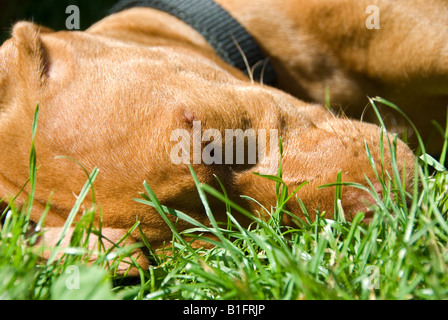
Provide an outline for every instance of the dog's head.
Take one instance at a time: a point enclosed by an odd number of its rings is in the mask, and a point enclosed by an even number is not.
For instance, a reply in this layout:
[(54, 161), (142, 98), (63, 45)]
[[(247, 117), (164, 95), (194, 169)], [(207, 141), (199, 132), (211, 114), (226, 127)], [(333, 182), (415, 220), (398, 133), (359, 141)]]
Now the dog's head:
[[(28, 161), (34, 106), (39, 102), (40, 110), (36, 143), (38, 165), (36, 201), (43, 206), (51, 197), (52, 209), (47, 225), (60, 227), (87, 178), (79, 163), (89, 170), (97, 166), (101, 172), (95, 184), (96, 199), (103, 209), (104, 227), (121, 230), (131, 227), (138, 217), (149, 240), (158, 245), (171, 238), (170, 232), (153, 208), (140, 204), (133, 200), (143, 191), (142, 181), (147, 180), (163, 204), (181, 210), (202, 221), (207, 220), (187, 163), (173, 161), (172, 150), (180, 143), (179, 136), (173, 140), (173, 131), (184, 130), (187, 146), (176, 150), (191, 151), (187, 156), (201, 182), (218, 186), (214, 175), (218, 176), (235, 200), (245, 206), (260, 211), (254, 204), (238, 199), (241, 194), (251, 196), (266, 205), (275, 205), (275, 182), (258, 176), (252, 172), (275, 175), (280, 164), (279, 152), (274, 151), (277, 140), (265, 148), (267, 156), (258, 157), (255, 163), (226, 163), (226, 152), (237, 152), (237, 143), (226, 149), (226, 130), (253, 129), (260, 142), (260, 130), (266, 130), (266, 140), (281, 137), (283, 142), (283, 179), (291, 191), (305, 181), (310, 182), (297, 193), (310, 210), (317, 208), (332, 213), (334, 205), (334, 188), (317, 189), (322, 185), (335, 182), (339, 172), (344, 182), (356, 182), (368, 186), (365, 178), (369, 178), (377, 192), (382, 192), (372, 162), (380, 176), (387, 171), (392, 175), (391, 157), (385, 134), (384, 153), (380, 147), (381, 130), (376, 126), (336, 117), (323, 107), (306, 104), (281, 91), (246, 80), (242, 73), (186, 45), (161, 41), (152, 47), (87, 32), (55, 32), (23, 21), (14, 27), (13, 37), (0, 48), (0, 197), (7, 197), (18, 192), (28, 177)], [(363, 198), (372, 200), (366, 192), (355, 188), (343, 187), (342, 205), (347, 214), (367, 209)], [(413, 171), (413, 154), (403, 142), (397, 141), (397, 171), (406, 173), (405, 179), (409, 188)], [(214, 156), (221, 149), (222, 162), (204, 163), (204, 152)], [(225, 207), (217, 201), (210, 200), (212, 207), (225, 217)], [(290, 210), (300, 215), (301, 211), (294, 197), (288, 204)], [(195, 159), (195, 142), (199, 133), (199, 160)], [(212, 140), (215, 144), (212, 149), (205, 149)], [(366, 144), (371, 152), (371, 159), (367, 157)], [(34, 212), (33, 219), (39, 219), (39, 212)], [(223, 140), (218, 144), (218, 132)]]

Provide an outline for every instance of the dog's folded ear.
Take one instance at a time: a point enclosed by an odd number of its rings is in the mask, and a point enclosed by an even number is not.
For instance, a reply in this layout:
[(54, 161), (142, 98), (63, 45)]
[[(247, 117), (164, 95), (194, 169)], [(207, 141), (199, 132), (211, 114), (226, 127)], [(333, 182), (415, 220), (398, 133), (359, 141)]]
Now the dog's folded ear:
[(12, 51), (10, 54), (14, 55), (13, 59), (9, 56), (8, 63), (13, 60), (18, 68), (13, 68), (14, 72), (23, 80), (29, 81), (31, 79), (35, 79), (39, 80), (38, 83), (42, 83), (47, 73), (49, 62), (46, 50), (40, 36), (43, 33), (53, 32), (52, 30), (35, 24), (30, 22), (22, 21), (17, 23), (13, 26), (12, 35)]
[(48, 73), (50, 62), (45, 46), (41, 38), (42, 33), (54, 32), (52, 30), (29, 22), (19, 22), (14, 25), (11, 38), (3, 43), (0, 48), (0, 114), (6, 111), (6, 106), (19, 105), (26, 105), (35, 106), (39, 99), (38, 94), (40, 90), (45, 84), (48, 77)]

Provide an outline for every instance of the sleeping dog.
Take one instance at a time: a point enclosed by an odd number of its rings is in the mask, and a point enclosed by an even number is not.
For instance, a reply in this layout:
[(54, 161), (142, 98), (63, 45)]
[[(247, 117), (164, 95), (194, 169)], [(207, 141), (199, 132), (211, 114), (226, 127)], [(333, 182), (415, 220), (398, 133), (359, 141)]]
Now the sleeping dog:
[[(35, 105), (40, 105), (35, 144), (37, 152), (37, 186), (31, 219), (38, 221), (48, 201), (52, 204), (45, 223), (46, 230), (41, 241), (49, 245), (55, 244), (63, 224), (86, 180), (86, 175), (80, 164), (88, 170), (99, 167), (99, 175), (94, 184), (96, 200), (102, 211), (103, 235), (112, 241), (118, 241), (138, 218), (145, 235), (153, 247), (160, 247), (171, 239), (171, 232), (155, 209), (135, 201), (144, 190), (142, 182), (146, 180), (163, 204), (183, 212), (206, 225), (208, 221), (189, 168), (194, 170), (200, 182), (220, 188), (216, 178), (220, 179), (232, 200), (257, 215), (263, 215), (260, 204), (268, 209), (276, 204), (274, 181), (253, 174), (276, 175), (281, 161), (284, 181), (290, 191), (307, 182), (297, 194), (312, 214), (317, 208), (331, 217), (334, 206), (334, 187), (317, 188), (335, 181), (340, 172), (343, 181), (367, 185), (366, 177), (373, 181), (376, 193), (382, 192), (366, 152), (366, 144), (378, 171), (391, 171), (391, 156), (386, 142), (383, 162), (379, 145), (381, 130), (376, 125), (337, 116), (317, 102), (324, 102), (326, 90), (332, 104), (348, 106), (347, 112), (359, 116), (367, 103), (367, 95), (380, 95), (403, 104), (414, 120), (425, 121), (419, 110), (425, 106), (436, 119), (445, 112), (448, 46), (448, 28), (440, 13), (448, 13), (448, 6), (442, 1), (420, 2), (396, 1), (259, 0), (255, 1), (221, 0), (166, 1), (127, 1), (118, 4), (113, 13), (83, 32), (54, 31), (26, 21), (14, 24), (11, 38), (0, 49), (0, 197), (4, 206), (15, 195), (17, 206), (24, 203), (30, 191), (28, 184), (20, 193), (29, 176), (29, 154)], [(360, 211), (371, 214), (372, 195), (360, 189), (343, 187), (341, 205), (348, 218)], [(414, 156), (408, 146), (399, 139), (396, 152), (399, 170), (406, 173), (404, 180), (410, 189), (412, 182)], [(366, 27), (366, 8), (372, 3), (380, 10), (379, 30)], [(226, 221), (226, 205), (210, 196), (209, 202), (217, 220)], [(284, 208), (300, 217), (303, 212), (293, 197)], [(140, 233), (134, 232), (128, 243), (140, 240)], [(249, 195), (261, 204), (242, 199), (239, 195)], [(290, 216), (285, 215), (284, 224), (293, 224)], [(178, 229), (188, 228), (188, 224), (179, 222)], [(89, 208), (92, 202), (85, 200), (84, 207)], [(250, 222), (238, 216), (242, 224)]]

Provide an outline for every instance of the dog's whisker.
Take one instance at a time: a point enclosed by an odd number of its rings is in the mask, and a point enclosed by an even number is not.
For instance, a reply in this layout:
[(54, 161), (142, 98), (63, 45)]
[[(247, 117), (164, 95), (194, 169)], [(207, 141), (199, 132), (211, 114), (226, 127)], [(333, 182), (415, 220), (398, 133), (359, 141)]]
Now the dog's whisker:
[(345, 120), (349, 121), (348, 122), (351, 126), (351, 127), (355, 133), (356, 134), (361, 135), (362, 133), (360, 129), (355, 125), (351, 119), (347, 117)]
[(253, 75), (255, 74), (255, 70), (262, 62), (263, 61), (259, 61), (253, 65), (251, 69), (251, 74)]
[(247, 58), (243, 50), (239, 44), (237, 40), (233, 34), (231, 34), (232, 40), (240, 53), (244, 61), (248, 74), (249, 77), (252, 84), (254, 83), (254, 79), (253, 74), (251, 69)]
[(346, 150), (347, 148), (346, 142), (345, 144), (344, 142), (340, 137), (339, 133), (337, 131), (332, 125), (328, 118), (327, 117), (327, 122), (329, 126), (332, 130), (337, 138), (341, 143), (344, 147)]
[(361, 114), (361, 116), (359, 121), (362, 122), (363, 122), (364, 118), (364, 116), (370, 106), (371, 106), (370, 103), (367, 103), (364, 108)]
[(263, 63), (263, 64), (260, 77), (260, 84), (262, 85), (264, 84), (263, 80), (264, 82), (264, 76), (267, 65), (269, 61), (269, 58), (266, 58)]

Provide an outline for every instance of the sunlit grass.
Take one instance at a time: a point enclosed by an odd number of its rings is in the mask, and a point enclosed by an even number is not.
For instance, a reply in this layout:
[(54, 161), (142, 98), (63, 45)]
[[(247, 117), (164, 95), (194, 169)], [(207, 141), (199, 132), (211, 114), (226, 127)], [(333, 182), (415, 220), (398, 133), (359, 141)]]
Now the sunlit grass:
[[(88, 250), (86, 239), (92, 234), (101, 236), (101, 227), (93, 223), (97, 209), (95, 203), (91, 209), (78, 213), (89, 190), (93, 190), (98, 170), (91, 171), (64, 228), (76, 225), (69, 249), (55, 247), (49, 261), (40, 259), (41, 252), (32, 246), (43, 229), (45, 216), (36, 224), (29, 219), (33, 193), (25, 206), (17, 209), (13, 204), (2, 213), (3, 224), (0, 233), (0, 299), (262, 299), (448, 299), (448, 224), (447, 220), (448, 200), (448, 173), (442, 164), (446, 156), (446, 146), (439, 162), (426, 154), (418, 158), (412, 192), (407, 192), (395, 159), (391, 155), (393, 172), (377, 177), (383, 188), (383, 196), (379, 198), (373, 188), (335, 181), (335, 213), (333, 219), (324, 219), (324, 213), (318, 211), (313, 221), (310, 212), (315, 208), (306, 208), (296, 195), (298, 190), (288, 190), (282, 179), (282, 166), (276, 176), (259, 176), (276, 182), (277, 206), (265, 209), (271, 218), (267, 221), (261, 220), (229, 200), (223, 186), (218, 190), (199, 182), (191, 167), (191, 175), (210, 222), (207, 227), (182, 212), (162, 206), (148, 183), (144, 182), (145, 195), (136, 201), (155, 208), (173, 232), (170, 253), (154, 251), (147, 242), (151, 265), (147, 271), (140, 268), (140, 277), (130, 280), (116, 275), (117, 263), (130, 254), (132, 248), (122, 248), (119, 242), (113, 249), (105, 250), (100, 236), (97, 251)], [(347, 221), (338, 200), (341, 196), (340, 189), (341, 185), (362, 188), (371, 192), (377, 203), (372, 221), (367, 226), (363, 221), (364, 213), (358, 212), (351, 221)], [(282, 216), (291, 214), (284, 209), (286, 201), (298, 201), (305, 215), (301, 219), (294, 217), (297, 227), (282, 226)], [(208, 197), (218, 198), (226, 204), (228, 221), (224, 224), (216, 221), (208, 203)], [(30, 152), (30, 185), (32, 191), (36, 187), (35, 174), (35, 153), (33, 145)], [(181, 232), (177, 230), (170, 216), (190, 223), (192, 228)], [(241, 215), (249, 217), (254, 221), (249, 228), (243, 228), (235, 217)], [(192, 247), (190, 239), (198, 239), (214, 245), (207, 249)], [(395, 144), (384, 135), (381, 139), (381, 149), (387, 142), (388, 148), (394, 154)], [(99, 256), (95, 262), (87, 264), (91, 253)], [(82, 215), (78, 223), (73, 223), (76, 214)], [(381, 98), (371, 102), (389, 103)], [(33, 134), (38, 130), (36, 117)], [(137, 220), (134, 229), (140, 228)], [(366, 144), (366, 155), (370, 154)], [(257, 201), (246, 196), (249, 201)]]

